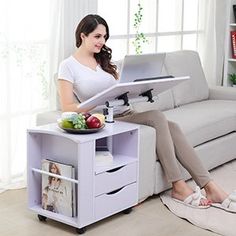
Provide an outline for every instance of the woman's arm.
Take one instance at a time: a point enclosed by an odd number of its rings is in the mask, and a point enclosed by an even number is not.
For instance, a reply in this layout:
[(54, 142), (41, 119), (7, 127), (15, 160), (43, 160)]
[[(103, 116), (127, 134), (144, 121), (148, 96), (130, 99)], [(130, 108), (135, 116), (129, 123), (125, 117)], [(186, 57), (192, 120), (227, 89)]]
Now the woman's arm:
[(87, 112), (92, 109), (86, 109), (86, 110), (78, 108), (80, 107), (80, 106), (78, 102), (75, 102), (73, 91), (73, 84), (70, 82), (65, 80), (59, 79), (58, 80), (58, 92), (59, 92), (61, 108), (63, 112), (71, 111), (78, 112)]

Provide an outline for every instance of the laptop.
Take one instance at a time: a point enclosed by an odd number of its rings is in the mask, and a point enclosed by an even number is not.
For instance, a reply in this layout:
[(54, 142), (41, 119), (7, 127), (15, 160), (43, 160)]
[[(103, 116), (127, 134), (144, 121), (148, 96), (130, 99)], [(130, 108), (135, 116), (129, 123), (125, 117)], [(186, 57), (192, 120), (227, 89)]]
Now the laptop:
[(150, 53), (152, 54), (131, 55), (126, 55), (124, 58), (120, 74), (120, 83), (124, 83), (138, 81), (154, 79), (163, 78), (163, 76), (160, 76), (162, 71), (163, 66), (166, 54), (167, 53)]

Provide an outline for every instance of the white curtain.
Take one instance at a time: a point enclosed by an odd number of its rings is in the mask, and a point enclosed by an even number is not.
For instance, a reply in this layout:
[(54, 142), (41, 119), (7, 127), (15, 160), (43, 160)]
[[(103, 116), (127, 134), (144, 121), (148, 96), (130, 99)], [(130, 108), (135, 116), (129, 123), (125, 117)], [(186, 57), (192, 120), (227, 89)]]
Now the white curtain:
[(96, 12), (96, 0), (42, 0), (38, 1), (26, 0), (0, 0), (0, 72), (1, 76), (0, 97), (0, 193), (6, 189), (26, 187), (26, 159), (27, 155), (26, 132), (27, 128), (35, 125), (35, 120), (36, 114), (43, 111), (50, 110), (55, 107), (55, 87), (53, 81), (53, 75), (57, 72), (59, 62), (70, 54), (74, 48), (74, 30), (79, 20), (86, 14)]
[(0, 192), (10, 188), (15, 188), (25, 186), (26, 182), (26, 129), (35, 123), (35, 114), (48, 107), (48, 81), (46, 77), (48, 73), (48, 12), (48, 4), (47, 0), (36, 1), (26, 0), (16, 1), (18, 0), (0, 0), (0, 73), (1, 77), (0, 96)]
[(223, 66), (225, 49), (225, 31), (226, 23), (227, 1), (217, 0), (201, 0), (199, 4), (199, 11), (200, 17), (199, 28), (205, 30), (199, 36), (198, 45), (198, 49), (202, 62), (207, 81), (210, 86), (221, 85), (222, 83)]

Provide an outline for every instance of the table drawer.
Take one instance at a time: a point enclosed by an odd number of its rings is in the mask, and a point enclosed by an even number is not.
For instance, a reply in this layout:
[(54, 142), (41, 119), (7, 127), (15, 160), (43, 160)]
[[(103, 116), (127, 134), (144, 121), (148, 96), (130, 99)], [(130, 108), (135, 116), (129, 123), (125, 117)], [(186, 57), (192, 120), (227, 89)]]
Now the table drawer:
[(95, 216), (96, 220), (98, 220), (106, 217), (126, 209), (133, 206), (138, 203), (137, 183), (133, 183), (133, 184), (128, 185), (120, 189), (118, 189), (109, 193), (101, 195), (95, 198)]
[(129, 184), (137, 181), (137, 164), (136, 162), (109, 171), (99, 174), (95, 176), (95, 196), (97, 196), (117, 189)]

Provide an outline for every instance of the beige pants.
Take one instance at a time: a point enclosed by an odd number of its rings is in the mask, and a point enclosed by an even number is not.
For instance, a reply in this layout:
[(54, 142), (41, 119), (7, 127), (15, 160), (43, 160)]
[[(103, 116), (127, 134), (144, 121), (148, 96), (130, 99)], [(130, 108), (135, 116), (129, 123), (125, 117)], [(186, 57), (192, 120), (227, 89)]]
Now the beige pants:
[(152, 127), (156, 129), (156, 149), (157, 155), (160, 161), (166, 175), (168, 182), (174, 182), (183, 179), (183, 177), (177, 161), (178, 160), (182, 165), (191, 175), (195, 181), (200, 187), (204, 187), (210, 180), (209, 172), (205, 168), (196, 154), (193, 148), (189, 143), (178, 125), (175, 123), (167, 120), (165, 116), (162, 112), (155, 110), (150, 111), (139, 113), (132, 113), (128, 115), (120, 117), (114, 118), (121, 121), (125, 121), (133, 123), (142, 124)]

